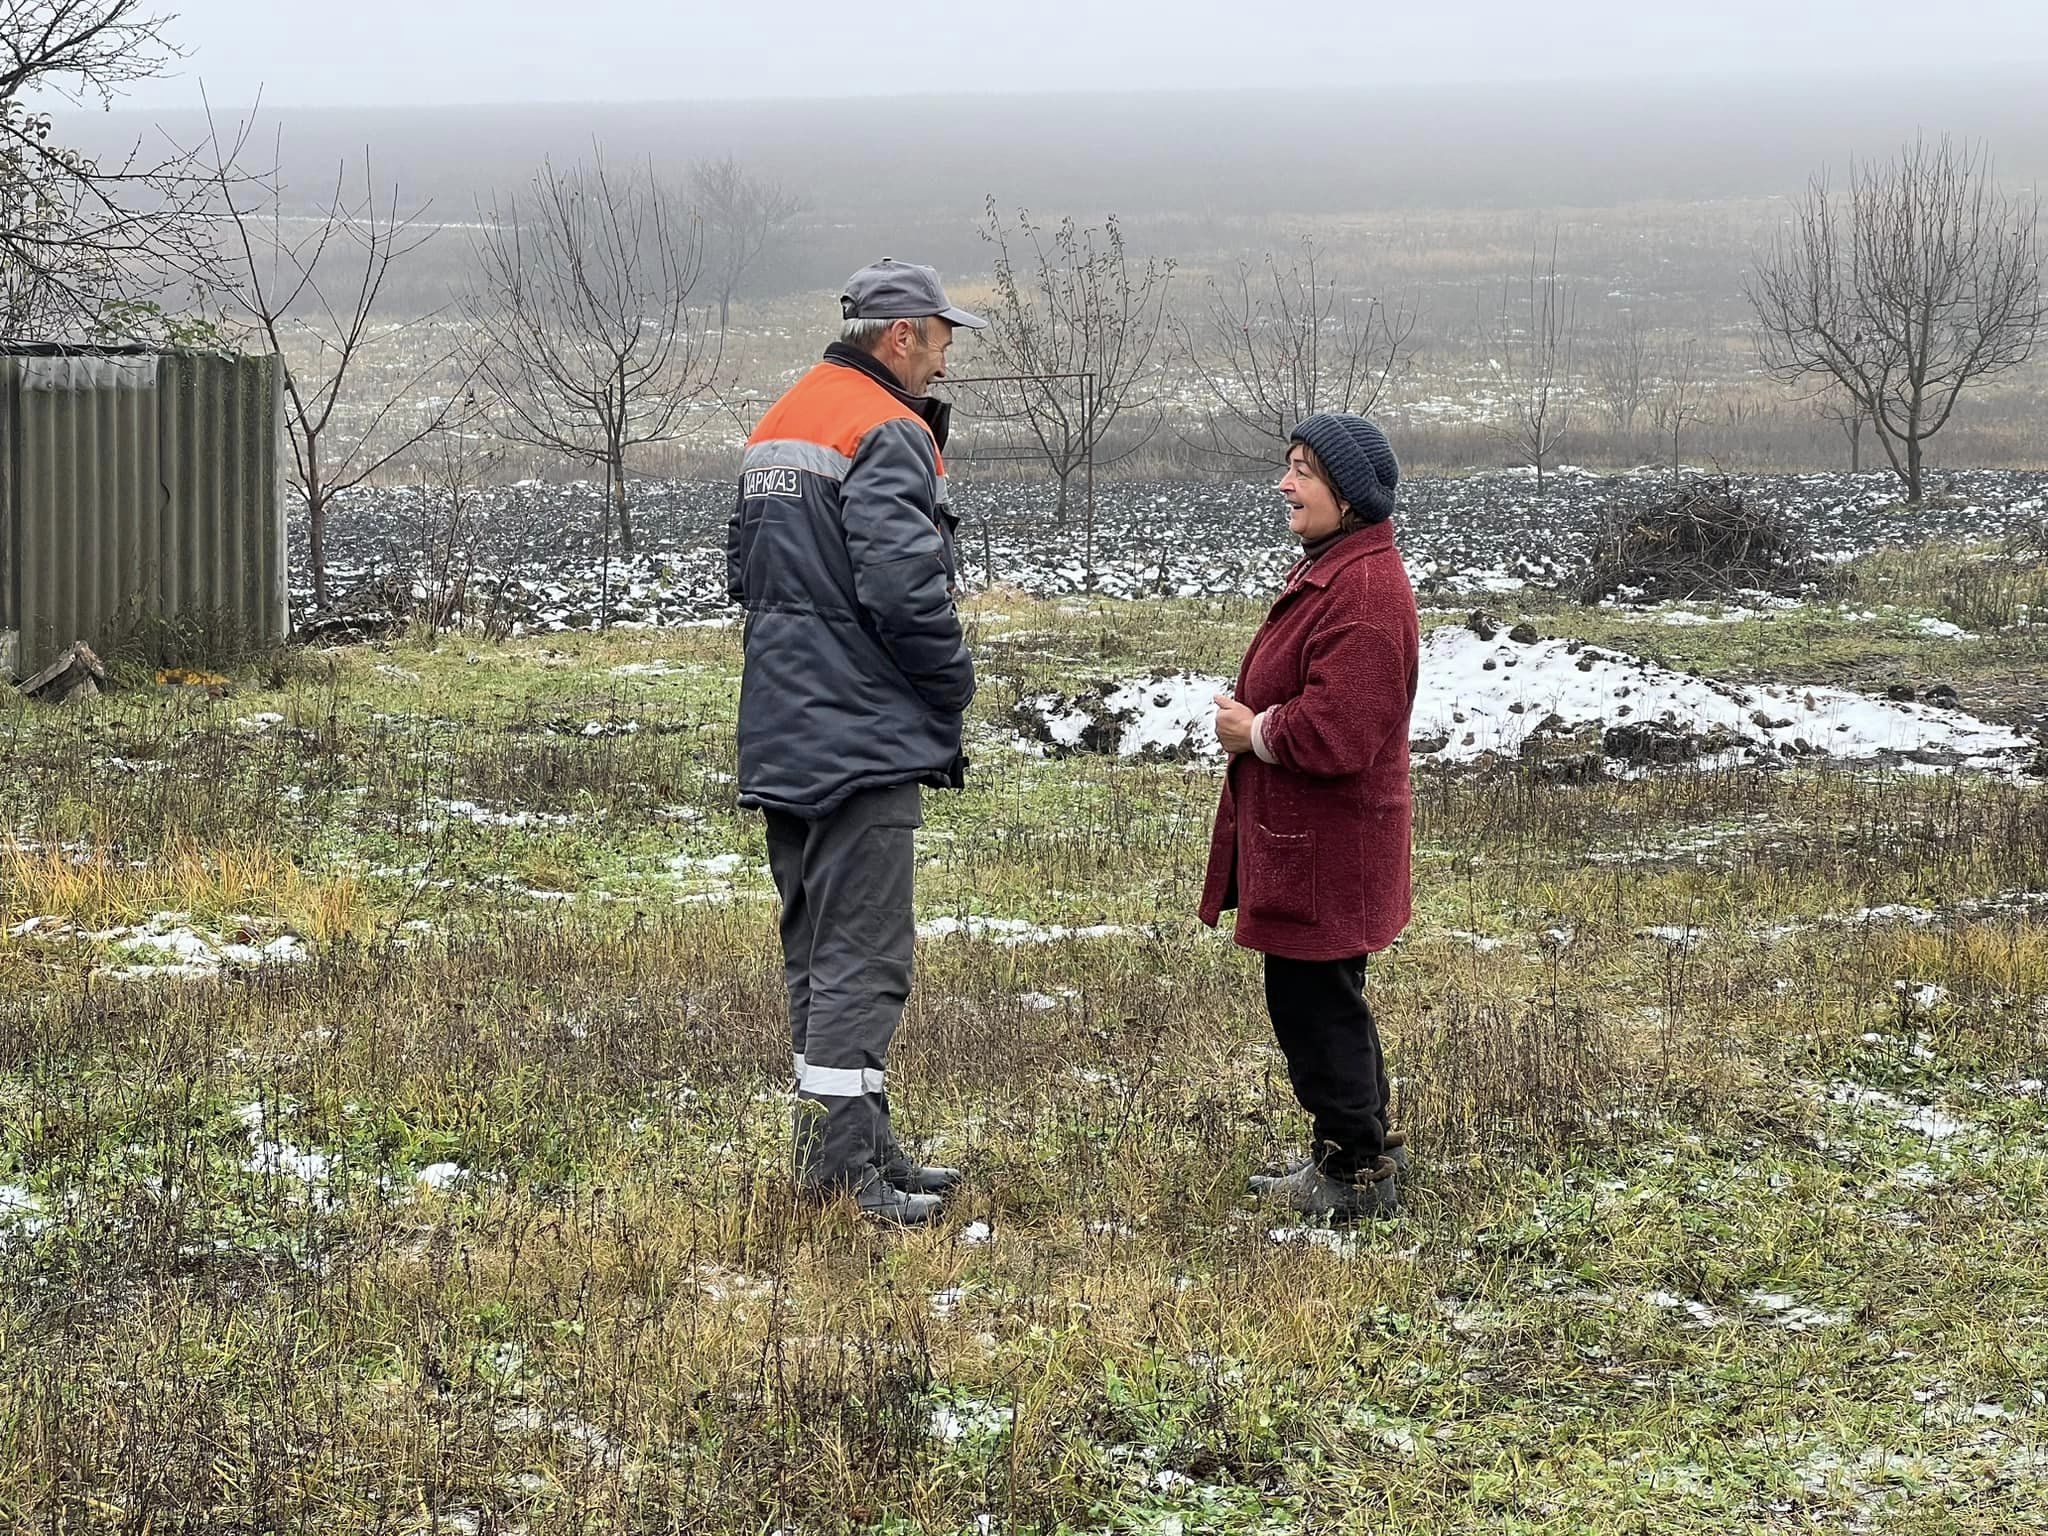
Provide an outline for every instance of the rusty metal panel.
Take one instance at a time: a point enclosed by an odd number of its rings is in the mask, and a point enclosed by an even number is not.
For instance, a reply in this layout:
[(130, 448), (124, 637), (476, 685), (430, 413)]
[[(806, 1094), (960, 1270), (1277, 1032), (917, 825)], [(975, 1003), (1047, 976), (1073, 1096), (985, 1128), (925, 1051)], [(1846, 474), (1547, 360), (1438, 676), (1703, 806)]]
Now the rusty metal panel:
[(114, 353), (0, 355), (0, 631), (19, 631), (12, 667), (19, 676), (41, 667), (77, 638), (105, 650), (154, 620), (189, 623), (196, 632), (261, 645), (288, 634), (281, 456), (282, 368), (280, 359), (125, 351)]

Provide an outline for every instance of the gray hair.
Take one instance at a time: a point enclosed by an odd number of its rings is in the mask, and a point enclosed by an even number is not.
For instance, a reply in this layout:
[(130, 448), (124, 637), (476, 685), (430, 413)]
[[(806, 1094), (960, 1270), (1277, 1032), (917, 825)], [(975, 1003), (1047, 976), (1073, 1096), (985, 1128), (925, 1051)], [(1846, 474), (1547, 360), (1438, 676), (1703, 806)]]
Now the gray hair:
[(899, 318), (909, 318), (919, 341), (929, 344), (927, 321), (924, 317), (891, 317), (887, 318), (850, 318), (844, 322), (839, 339), (864, 351), (873, 352), (882, 337)]

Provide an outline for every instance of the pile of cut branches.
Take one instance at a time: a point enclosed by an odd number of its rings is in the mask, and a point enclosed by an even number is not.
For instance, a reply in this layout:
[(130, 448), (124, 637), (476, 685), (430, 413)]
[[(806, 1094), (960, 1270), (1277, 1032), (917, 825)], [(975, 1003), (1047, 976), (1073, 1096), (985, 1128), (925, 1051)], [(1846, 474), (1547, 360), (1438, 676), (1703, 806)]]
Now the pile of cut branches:
[(1780, 510), (1749, 504), (1725, 478), (1690, 484), (1676, 494), (1612, 518), (1598, 537), (1579, 595), (1587, 603), (1617, 596), (1630, 601), (1654, 602), (1754, 591), (1795, 594), (1810, 586), (1816, 572), (1809, 544)]

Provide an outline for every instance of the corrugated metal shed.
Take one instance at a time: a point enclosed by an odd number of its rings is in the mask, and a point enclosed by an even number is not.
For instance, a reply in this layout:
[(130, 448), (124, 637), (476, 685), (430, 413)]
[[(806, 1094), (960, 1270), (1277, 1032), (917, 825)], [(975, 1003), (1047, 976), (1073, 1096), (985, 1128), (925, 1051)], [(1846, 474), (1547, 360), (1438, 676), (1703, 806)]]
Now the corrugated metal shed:
[(187, 622), (258, 645), (283, 639), (289, 630), (284, 510), (281, 359), (131, 348), (59, 348), (0, 344), (0, 636), (16, 633), (12, 658), (0, 653), (0, 675), (32, 673), (78, 638), (105, 649), (153, 619)]

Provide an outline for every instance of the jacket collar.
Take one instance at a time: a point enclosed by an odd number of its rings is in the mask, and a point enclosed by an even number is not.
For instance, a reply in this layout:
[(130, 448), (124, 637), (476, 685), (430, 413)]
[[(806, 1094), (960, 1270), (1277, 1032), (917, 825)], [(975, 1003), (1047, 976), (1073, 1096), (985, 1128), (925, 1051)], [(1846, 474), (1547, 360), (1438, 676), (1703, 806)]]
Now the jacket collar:
[(1390, 551), (1395, 547), (1393, 520), (1388, 518), (1356, 530), (1339, 540), (1316, 558), (1296, 566), (1289, 576), (1287, 587), (1308, 586), (1326, 588), (1339, 572), (1358, 560), (1374, 554)]
[(854, 369), (873, 380), (901, 404), (921, 418), (931, 431), (937, 447), (943, 453), (949, 432), (952, 404), (928, 395), (916, 397), (908, 393), (880, 361), (861, 349), (844, 342), (832, 342), (824, 354), (824, 362)]

